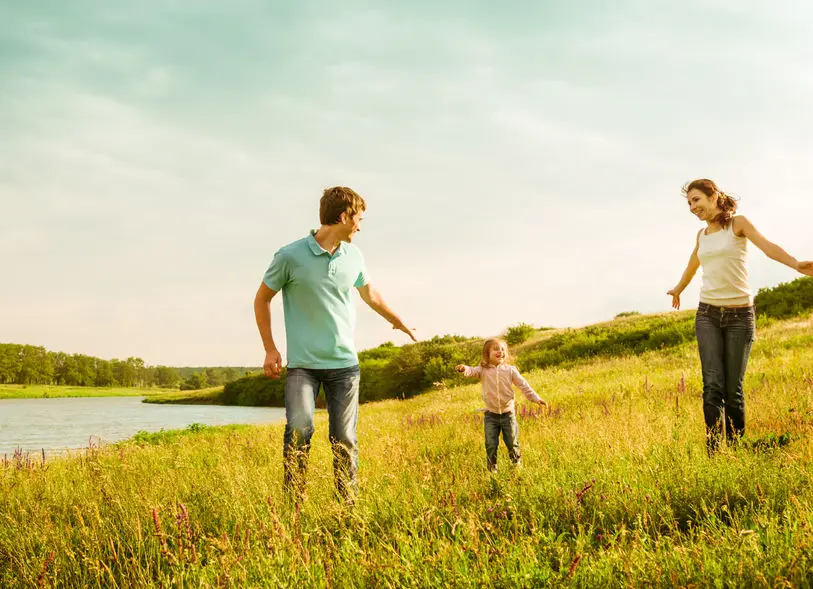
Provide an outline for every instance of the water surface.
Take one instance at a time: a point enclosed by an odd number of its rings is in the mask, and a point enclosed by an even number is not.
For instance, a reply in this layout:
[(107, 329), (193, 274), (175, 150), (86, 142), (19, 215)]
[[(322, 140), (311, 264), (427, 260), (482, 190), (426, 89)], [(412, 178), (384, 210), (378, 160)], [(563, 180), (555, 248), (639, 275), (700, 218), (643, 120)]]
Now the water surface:
[(46, 455), (62, 452), (69, 449), (86, 448), (91, 444), (109, 443), (129, 438), (140, 431), (157, 432), (161, 430), (182, 429), (194, 423), (209, 425), (244, 424), (260, 424), (284, 421), (284, 408), (223, 406), (215, 405), (170, 405), (142, 403), (143, 397), (86, 397), (80, 398), (24, 399), (0, 399), (0, 459), (5, 454), (11, 456), (17, 447), (26, 452), (40, 452), (44, 449)]

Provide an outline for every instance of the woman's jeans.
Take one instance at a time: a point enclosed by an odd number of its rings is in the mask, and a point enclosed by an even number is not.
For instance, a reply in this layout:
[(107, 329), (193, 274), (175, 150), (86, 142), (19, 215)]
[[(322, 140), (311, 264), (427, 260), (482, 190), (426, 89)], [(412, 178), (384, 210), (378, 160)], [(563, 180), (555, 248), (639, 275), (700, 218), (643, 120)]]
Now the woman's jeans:
[(707, 433), (707, 447), (709, 454), (717, 450), (722, 434), (722, 424), (724, 419), (726, 436), (729, 442), (735, 442), (743, 435), (745, 428), (745, 402), (743, 390), (743, 383), (748, 359), (755, 336), (755, 318), (753, 306), (729, 308), (700, 303), (696, 316), (696, 333), (702, 368), (703, 384), (703, 407)]
[(499, 414), (486, 411), (484, 417), (484, 426), (487, 466), (490, 471), (496, 471), (498, 446), (501, 433), (508, 450), (511, 461), (515, 464), (519, 464), (521, 459), (520, 448), (518, 438), (518, 425), (514, 412)]
[(314, 431), (315, 400), (322, 385), (324, 389), (329, 419), (329, 435), (334, 457), (334, 472), (336, 487), (341, 498), (351, 502), (357, 490), (357, 475), (358, 445), (356, 435), (358, 414), (360, 373), (359, 366), (338, 369), (288, 368), (285, 384), (285, 398), (286, 424), (284, 432), (284, 481), (286, 490), (293, 491), (299, 497), (304, 489), (309, 448)]

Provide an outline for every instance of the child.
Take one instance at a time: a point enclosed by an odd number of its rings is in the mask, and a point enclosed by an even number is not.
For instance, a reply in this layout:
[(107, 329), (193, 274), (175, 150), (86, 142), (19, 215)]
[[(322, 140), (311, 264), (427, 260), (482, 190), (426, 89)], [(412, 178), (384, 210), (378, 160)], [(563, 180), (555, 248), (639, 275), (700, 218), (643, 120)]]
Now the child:
[(506, 343), (500, 339), (492, 338), (485, 341), (480, 365), (475, 367), (457, 365), (456, 370), (470, 377), (478, 377), (482, 384), (482, 394), (486, 407), (484, 422), (485, 441), (488, 470), (496, 472), (497, 454), (500, 432), (508, 449), (510, 458), (514, 464), (520, 464), (521, 456), (518, 438), (518, 426), (514, 410), (514, 393), (512, 384), (517, 386), (529, 400), (541, 406), (547, 406), (546, 402), (542, 400), (514, 366), (508, 363), (508, 352)]

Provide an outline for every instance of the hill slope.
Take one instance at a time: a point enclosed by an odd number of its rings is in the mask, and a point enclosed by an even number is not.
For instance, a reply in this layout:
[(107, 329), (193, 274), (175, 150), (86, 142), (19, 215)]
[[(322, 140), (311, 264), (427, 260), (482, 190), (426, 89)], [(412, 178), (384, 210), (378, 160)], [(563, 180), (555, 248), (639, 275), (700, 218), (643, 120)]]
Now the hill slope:
[(520, 434), (525, 463), (521, 471), (507, 467), (505, 448), (500, 448), (500, 472), (494, 477), (486, 473), (478, 384), (436, 391), (405, 400), (389, 400), (362, 406), (359, 425), (361, 496), (353, 513), (345, 512), (333, 499), (332, 462), (324, 413), (317, 416), (306, 502), (298, 509), (287, 503), (280, 489), (282, 426), (202, 428), (146, 438), (39, 467), (37, 461), (9, 460), (0, 470), (0, 586), (47, 584), (169, 586), (177, 583), (246, 586), (541, 586), (710, 585), (716, 580), (745, 586), (806, 585), (811, 583), (813, 532), (813, 324), (796, 320), (761, 327), (745, 385), (749, 420), (746, 444), (708, 460), (705, 453), (697, 355), (692, 343), (633, 356), (599, 358), (570, 367), (556, 366), (528, 373), (531, 384), (554, 405), (551, 415), (537, 414), (521, 403)]

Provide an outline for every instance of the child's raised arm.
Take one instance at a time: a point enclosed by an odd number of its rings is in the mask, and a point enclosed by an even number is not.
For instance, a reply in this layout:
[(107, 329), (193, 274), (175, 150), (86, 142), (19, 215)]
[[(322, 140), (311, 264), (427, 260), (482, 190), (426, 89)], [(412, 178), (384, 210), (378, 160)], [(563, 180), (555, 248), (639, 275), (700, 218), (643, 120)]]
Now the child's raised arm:
[(512, 366), (511, 377), (512, 375), (512, 383), (517, 386), (528, 400), (534, 403), (547, 406), (548, 404), (534, 391), (525, 378), (521, 375), (516, 367)]
[(479, 377), (483, 367), (479, 366), (472, 367), (464, 365), (457, 365), (454, 369), (458, 372), (463, 373), (464, 376), (469, 377)]

